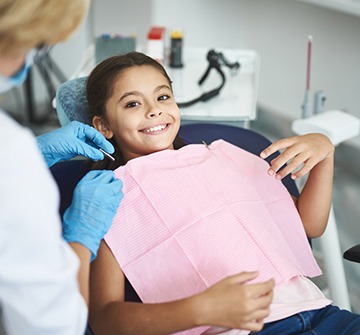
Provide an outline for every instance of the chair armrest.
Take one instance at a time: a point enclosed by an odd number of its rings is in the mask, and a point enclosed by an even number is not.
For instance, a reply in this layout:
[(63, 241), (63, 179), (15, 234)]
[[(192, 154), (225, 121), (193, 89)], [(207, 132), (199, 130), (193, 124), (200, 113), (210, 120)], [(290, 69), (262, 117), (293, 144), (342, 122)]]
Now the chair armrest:
[(345, 251), (343, 255), (344, 259), (351, 261), (360, 263), (360, 244), (358, 244), (349, 249)]

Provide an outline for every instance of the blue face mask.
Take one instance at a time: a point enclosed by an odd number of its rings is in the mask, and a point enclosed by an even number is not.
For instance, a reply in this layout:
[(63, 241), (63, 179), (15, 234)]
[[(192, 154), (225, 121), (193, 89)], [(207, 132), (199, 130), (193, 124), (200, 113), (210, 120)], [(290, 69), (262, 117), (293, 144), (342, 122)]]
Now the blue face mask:
[(25, 59), (24, 65), (22, 67), (16, 74), (10, 77), (0, 76), (0, 93), (2, 93), (6, 92), (15, 87), (19, 86), (24, 82), (27, 77), (29, 70), (33, 64), (36, 53), (35, 50), (31, 50), (27, 55)]

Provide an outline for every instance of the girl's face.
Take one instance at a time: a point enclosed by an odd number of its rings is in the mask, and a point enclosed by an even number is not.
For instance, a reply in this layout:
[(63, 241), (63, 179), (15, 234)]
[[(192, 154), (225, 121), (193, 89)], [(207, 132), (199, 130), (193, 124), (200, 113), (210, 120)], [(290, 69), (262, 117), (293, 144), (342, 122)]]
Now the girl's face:
[(95, 116), (93, 120), (94, 127), (104, 134), (105, 137), (109, 139), (114, 136), (123, 156), (125, 161), (165, 149), (173, 149), (173, 142), (178, 132), (180, 125), (180, 114), (179, 109), (174, 99), (169, 82), (160, 71), (150, 65), (136, 66), (127, 69), (122, 72), (115, 81), (112, 95), (106, 104), (106, 121), (100, 117)]

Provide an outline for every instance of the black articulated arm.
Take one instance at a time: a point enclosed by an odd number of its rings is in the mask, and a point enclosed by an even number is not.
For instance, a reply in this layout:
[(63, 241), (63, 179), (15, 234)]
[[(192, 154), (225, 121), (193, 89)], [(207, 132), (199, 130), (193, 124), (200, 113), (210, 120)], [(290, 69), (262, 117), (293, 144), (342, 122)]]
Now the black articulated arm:
[(354, 262), (356, 262), (360, 263), (360, 244), (356, 245), (346, 251), (345, 251), (343, 255), (344, 259)]

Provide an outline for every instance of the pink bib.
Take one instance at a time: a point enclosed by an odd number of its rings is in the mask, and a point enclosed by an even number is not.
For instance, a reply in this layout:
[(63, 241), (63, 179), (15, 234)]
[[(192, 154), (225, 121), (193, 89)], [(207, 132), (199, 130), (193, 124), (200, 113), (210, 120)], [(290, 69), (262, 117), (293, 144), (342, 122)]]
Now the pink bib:
[[(290, 195), (281, 182), (267, 174), (268, 164), (258, 157), (222, 140), (217, 140), (208, 147), (194, 143), (178, 150), (167, 150), (134, 159), (115, 171), (116, 176), (122, 180), (124, 196), (112, 225), (105, 239), (123, 271), (144, 303), (164, 302), (191, 296), (206, 289), (227, 276), (246, 271), (260, 271), (256, 282), (273, 278), (279, 283), (296, 275), (318, 276), (321, 272), (314, 258), (296, 208)], [(209, 327), (202, 327), (180, 333), (185, 334), (200, 334)]]

